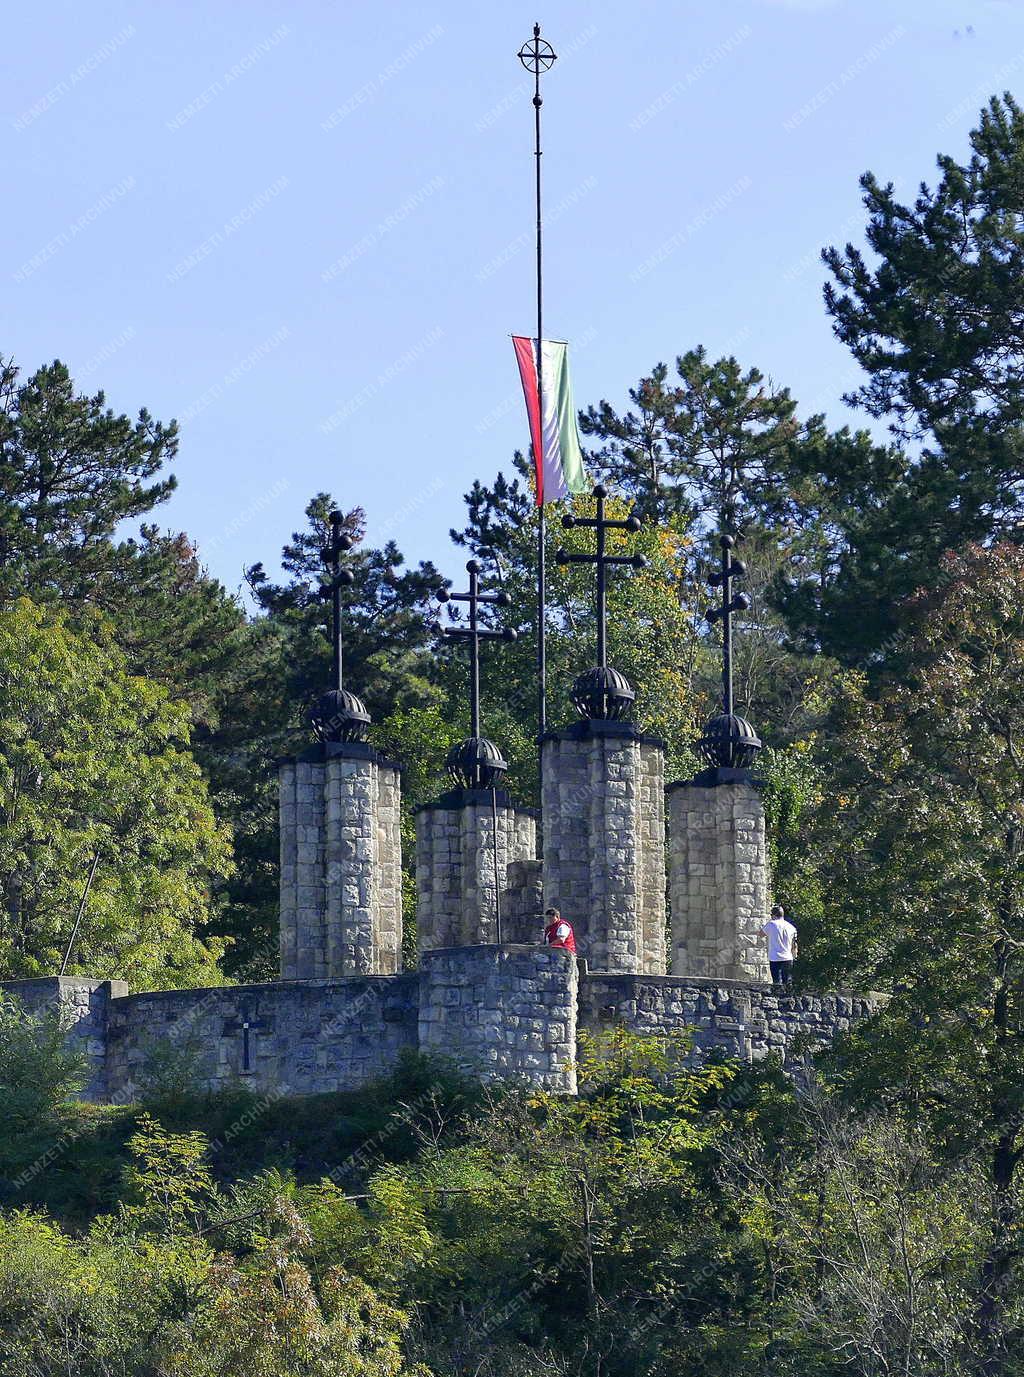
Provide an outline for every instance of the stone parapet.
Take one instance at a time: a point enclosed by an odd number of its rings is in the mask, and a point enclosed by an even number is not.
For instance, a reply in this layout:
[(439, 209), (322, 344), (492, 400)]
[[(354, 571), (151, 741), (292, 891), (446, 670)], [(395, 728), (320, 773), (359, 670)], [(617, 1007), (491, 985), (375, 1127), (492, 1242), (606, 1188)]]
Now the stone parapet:
[(107, 1033), (109, 1098), (115, 1101), (132, 1101), (161, 1064), (178, 1063), (177, 1074), (190, 1076), (197, 1089), (214, 1091), (240, 1080), (262, 1094), (303, 1095), (354, 1089), (392, 1070), (402, 1050), (417, 1044), (418, 980), (417, 974), (320, 982), (274, 983), (136, 994), (111, 1001)]
[[(496, 919), (499, 892), (504, 900), (509, 882), (509, 868), (516, 863), (533, 861), (536, 853), (536, 820), (532, 811), (516, 807), (505, 791), (484, 789), (455, 789), (416, 810), (417, 939), (420, 952), (497, 940)], [(512, 935), (505, 930), (503, 909), (501, 940)], [(497, 821), (497, 857), (495, 853), (495, 816)]]
[(769, 917), (769, 869), (763, 804), (757, 787), (749, 778), (711, 785), (694, 782), (671, 784), (667, 791), (669, 862), (669, 898), (672, 912), (672, 975), (763, 981), (770, 976), (761, 928)]
[(581, 978), (579, 1000), (579, 1031), (600, 1035), (622, 1025), (640, 1034), (668, 1037), (689, 1033), (692, 1037), (691, 1062), (699, 1062), (714, 1053), (753, 1063), (775, 1054), (789, 1071), (803, 1067), (811, 1051), (827, 1046), (836, 1036), (879, 1010), (886, 1002), (885, 995), (845, 992), (786, 995), (776, 993), (772, 986), (739, 981), (692, 978), (594, 974)]
[(56, 1013), (67, 1030), (69, 1046), (86, 1057), (87, 1079), (80, 1096), (84, 1100), (103, 1103), (111, 1096), (108, 1081), (108, 1023), (111, 1001), (128, 993), (128, 983), (117, 980), (98, 980), (74, 976), (70, 977), (48, 977), (5, 982), (0, 987), (0, 992), (19, 1001), (26, 1012), (35, 1015)]
[(422, 1051), (443, 1054), (467, 1071), (488, 1080), (499, 1078), (521, 1079), (539, 1088), (569, 1094), (576, 1092), (575, 1054), (576, 1034), (577, 964), (572, 954), (562, 949), (531, 946), (485, 945), (424, 952), (420, 977), (419, 1045)]
[(338, 979), (357, 974), (397, 973), (401, 966), (401, 861), (399, 769), (372, 748), (357, 742), (317, 747), (306, 755), (280, 764), (280, 944), (282, 979)]
[(128, 994), (124, 983), (66, 977), (4, 983), (0, 992), (18, 998), (30, 1012), (59, 1011), (67, 1022), (70, 1043), (84, 1050), (92, 1073), (84, 1097), (97, 1102), (127, 1103), (167, 1076), (211, 1092), (241, 1081), (263, 1096), (304, 1095), (355, 1089), (392, 1071), (405, 1049), (417, 1049), (451, 1058), (463, 1069), (486, 1080), (509, 1078), (559, 1093), (575, 1093), (578, 1034), (600, 1039), (619, 1027), (662, 1039), (688, 1039), (685, 1058), (694, 1065), (713, 1054), (754, 1062), (776, 1055), (790, 1075), (803, 1076), (811, 1053), (883, 1007), (885, 995), (847, 992), (781, 995), (768, 985), (743, 981), (600, 972), (579, 975), (576, 959), (567, 951), (534, 945), (490, 945), (426, 951), (419, 974)]
[(664, 743), (624, 722), (584, 721), (546, 735), (542, 744), (542, 779), (544, 830), (544, 906), (557, 906), (574, 925), (578, 950), (592, 969), (663, 973), (666, 967), (666, 923), (664, 805)]

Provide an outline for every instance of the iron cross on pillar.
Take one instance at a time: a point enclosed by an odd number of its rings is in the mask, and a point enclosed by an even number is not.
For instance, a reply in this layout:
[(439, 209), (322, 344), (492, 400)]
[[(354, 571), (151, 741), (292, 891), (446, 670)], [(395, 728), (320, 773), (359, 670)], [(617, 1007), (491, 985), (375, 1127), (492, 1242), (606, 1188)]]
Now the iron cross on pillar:
[(321, 590), (322, 597), (331, 597), (332, 611), (331, 634), (333, 658), (332, 688), (339, 693), (343, 690), (343, 663), (341, 613), (341, 588), (353, 584), (353, 573), (341, 566), (341, 555), (351, 549), (353, 540), (342, 528), (343, 517), (340, 511), (332, 510), (329, 517), (330, 529), (330, 543), (322, 549), (321, 555), (327, 574), (327, 580)]
[(615, 556), (606, 553), (606, 535), (609, 530), (639, 531), (641, 524), (635, 515), (621, 521), (605, 517), (606, 490), (599, 484), (594, 489), (596, 504), (596, 518), (583, 518), (567, 515), (562, 518), (563, 528), (586, 527), (596, 530), (596, 554), (569, 554), (562, 548), (556, 552), (556, 562), (561, 566), (577, 563), (595, 565), (597, 572), (597, 666), (574, 679), (570, 696), (578, 712), (585, 719), (617, 720), (626, 713), (635, 699), (635, 693), (624, 676), (607, 665), (606, 609), (607, 571), (609, 567), (624, 565), (640, 569), (646, 565), (643, 555)]
[(365, 740), (371, 720), (364, 703), (354, 694), (343, 688), (342, 611), (341, 589), (354, 583), (354, 576), (350, 570), (342, 566), (341, 556), (352, 548), (353, 540), (343, 529), (343, 518), (340, 511), (332, 510), (329, 517), (330, 534), (329, 543), (320, 551), (326, 574), (320, 589), (320, 596), (331, 603), (332, 684), (330, 688), (321, 694), (311, 714), (311, 721), (315, 735), (324, 743), (360, 742)]
[(745, 576), (747, 571), (743, 562), (733, 557), (734, 538), (726, 533), (720, 537), (721, 555), (721, 570), (710, 576), (709, 583), (722, 589), (722, 604), (717, 608), (712, 608), (707, 614), (707, 620), (712, 623), (721, 619), (723, 631), (723, 663), (722, 676), (724, 713), (730, 717), (734, 712), (734, 697), (732, 667), (732, 614), (737, 611), (747, 611), (752, 604), (747, 593), (733, 593), (733, 580)]
[(442, 602), (466, 602), (469, 607), (469, 627), (450, 626), (442, 628), (442, 634), (449, 638), (469, 640), (470, 646), (470, 691), (471, 737), (480, 738), (480, 641), (491, 639), (513, 641), (518, 638), (514, 629), (493, 630), (481, 626), (479, 615), (481, 605), (510, 606), (511, 599), (504, 590), (489, 593), (480, 591), (479, 578), (482, 566), (474, 559), (465, 565), (470, 576), (470, 587), (468, 593), (454, 594), (442, 589), (437, 598)]
[(641, 529), (640, 519), (633, 515), (621, 521), (605, 518), (605, 501), (607, 494), (603, 486), (597, 485), (593, 494), (596, 500), (596, 518), (584, 518), (568, 515), (562, 517), (563, 528), (583, 527), (596, 529), (596, 554), (571, 554), (560, 548), (556, 554), (556, 562), (561, 566), (575, 563), (597, 565), (597, 652), (598, 668), (607, 668), (606, 620), (607, 568), (617, 566), (645, 567), (646, 561), (643, 555), (615, 556), (606, 554), (606, 535), (608, 530), (620, 529), (635, 533)]

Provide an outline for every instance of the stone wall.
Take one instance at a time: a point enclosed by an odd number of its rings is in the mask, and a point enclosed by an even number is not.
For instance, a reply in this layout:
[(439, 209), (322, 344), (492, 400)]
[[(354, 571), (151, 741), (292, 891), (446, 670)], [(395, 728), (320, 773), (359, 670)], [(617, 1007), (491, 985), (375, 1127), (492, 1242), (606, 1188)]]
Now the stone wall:
[(748, 780), (705, 785), (679, 782), (668, 787), (669, 894), (672, 916), (672, 975), (760, 981), (768, 980), (769, 972), (762, 927), (769, 917), (769, 873), (764, 809), (758, 788)]
[(545, 821), (544, 906), (555, 905), (574, 925), (578, 950), (592, 969), (663, 973), (666, 969), (665, 926), (664, 744), (624, 722), (587, 721), (547, 734), (542, 745), (543, 816)]
[(793, 1041), (802, 1036), (819, 1047), (884, 1005), (884, 996), (841, 992), (824, 995), (802, 994), (788, 996), (776, 994), (770, 985), (757, 985), (747, 982), (693, 978), (595, 974), (581, 978), (579, 1001), (579, 1030), (594, 1033), (608, 1032), (619, 1023), (640, 1033), (666, 1036), (690, 1028), (694, 1036), (692, 1059), (699, 1061), (714, 1050), (750, 1063), (777, 1054), (788, 1067), (794, 1063)]
[(28, 1013), (37, 1014), (58, 1012), (67, 1027), (71, 1046), (86, 1056), (88, 1079), (81, 1097), (89, 1101), (104, 1102), (109, 1098), (107, 1057), (108, 1017), (112, 999), (128, 994), (128, 985), (122, 981), (102, 981), (77, 977), (49, 977), (2, 983), (0, 990), (3, 994), (18, 999)]
[(417, 941), (420, 951), (497, 941), (496, 898), (507, 889), (510, 864), (534, 859), (536, 852), (536, 824), (534, 812), (516, 807), (505, 791), (496, 790), (497, 838), (497, 865), (494, 848), (494, 815), (491, 790), (458, 788), (416, 810)]
[[(299, 1095), (355, 1088), (391, 1070), (403, 1048), (416, 1047), (419, 976), (413, 975), (358, 978), (330, 982), (282, 983), (136, 994), (110, 1001), (107, 1025), (107, 1089), (112, 1100), (131, 1100), (157, 1063), (175, 1059), (194, 1076), (198, 1088), (216, 1089), (240, 1077), (258, 1091)], [(244, 1057), (248, 1037), (248, 1067)]]
[(541, 941), (547, 920), (543, 917), (543, 862), (533, 859), (514, 862), (508, 866), (507, 887), (502, 897), (502, 940), (512, 944), (535, 945)]
[(574, 956), (563, 949), (528, 946), (487, 945), (425, 952), (422, 958), (419, 1031), (420, 1049), (441, 1053), (483, 1079), (522, 1078), (539, 1087), (561, 1093), (575, 1093), (577, 966)]
[(576, 1031), (600, 1035), (622, 1024), (639, 1033), (664, 1037), (692, 1030), (695, 1063), (714, 1051), (750, 1062), (777, 1054), (789, 1070), (799, 1071), (806, 1048), (795, 1050), (796, 1039), (819, 1047), (881, 1007), (885, 996), (848, 993), (777, 995), (770, 986), (736, 981), (633, 974), (577, 974), (577, 961), (566, 951), (529, 945), (478, 945), (425, 952), (420, 974), (359, 978), (333, 982), (285, 983), (127, 995), (124, 983), (56, 978), (7, 983), (1, 987), (32, 1011), (61, 1009), (69, 1021), (69, 1038), (85, 1049), (93, 1070), (85, 1097), (95, 1101), (131, 1102), (159, 1065), (187, 1075), (198, 1088), (214, 1090), (241, 1079), (262, 1094), (310, 1094), (355, 1088), (388, 1073), (406, 1047), (441, 1053), (483, 1078), (515, 1077), (558, 1093), (575, 1093)]
[(353, 975), (398, 972), (401, 966), (401, 863), (399, 771), (372, 748), (359, 743), (331, 743), (280, 765), (280, 945), (282, 979), (338, 979)]

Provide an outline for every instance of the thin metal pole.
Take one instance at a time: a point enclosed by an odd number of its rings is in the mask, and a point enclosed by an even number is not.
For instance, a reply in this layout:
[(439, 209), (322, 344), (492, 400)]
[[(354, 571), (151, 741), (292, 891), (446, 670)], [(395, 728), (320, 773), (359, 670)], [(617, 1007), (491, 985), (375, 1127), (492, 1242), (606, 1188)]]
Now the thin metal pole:
[[(541, 124), (540, 63), (536, 62), (534, 100), (535, 116), (536, 263), (537, 349), (538, 397), (539, 410), (540, 454), (535, 456), (540, 503), (538, 529), (538, 643), (537, 648), (538, 688), (538, 719), (540, 736), (546, 732), (546, 701), (547, 693), (546, 670), (546, 524), (544, 502), (546, 495), (543, 489), (545, 440), (544, 431), (543, 318), (543, 259), (542, 255), (543, 225), (542, 217)], [(534, 24), (535, 45), (540, 35), (540, 24)]]
[(333, 584), (332, 593), (332, 630), (333, 680), (334, 688), (340, 692), (343, 688), (343, 671), (341, 627), (340, 556), (342, 514), (338, 511), (332, 511), (330, 515), (331, 543), (331, 561), (330, 566)]
[(76, 919), (62, 963), (59, 974), (62, 978), (65, 975), (84, 914), (86, 905), (100, 857), (100, 851), (98, 847), (94, 852), (92, 863), (82, 895)]
[(734, 699), (732, 669), (732, 571), (731, 544), (726, 537), (722, 539), (722, 549), (723, 627), (723, 700), (724, 710), (727, 715), (732, 715), (734, 710)]
[(470, 663), (471, 736), (477, 739), (480, 735), (480, 643), (478, 617), (478, 576), (475, 561), (470, 561), (469, 567), (470, 577), (470, 630), (471, 634)]
[(599, 487), (596, 501), (597, 533), (597, 588), (598, 610), (597, 643), (597, 663), (600, 668), (605, 668), (607, 659), (606, 634), (606, 530), (604, 516), (604, 500), (603, 491)]

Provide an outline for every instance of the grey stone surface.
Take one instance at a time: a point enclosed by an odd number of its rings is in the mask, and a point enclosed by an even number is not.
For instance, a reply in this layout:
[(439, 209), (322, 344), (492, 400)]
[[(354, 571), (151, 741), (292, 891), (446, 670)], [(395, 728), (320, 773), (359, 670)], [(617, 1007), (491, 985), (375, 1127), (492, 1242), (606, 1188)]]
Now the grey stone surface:
[(670, 785), (668, 792), (669, 895), (672, 918), (672, 975), (763, 981), (770, 976), (761, 928), (769, 916), (770, 883), (763, 803), (756, 787), (747, 781), (706, 786), (691, 783)]
[(124, 981), (93, 980), (82, 977), (48, 977), (0, 983), (0, 991), (19, 1000), (27, 1012), (34, 1014), (57, 1012), (67, 1027), (70, 1044), (86, 1057), (88, 1080), (80, 1097), (89, 1101), (104, 1102), (110, 1098), (108, 1075), (108, 1018), (111, 1000), (128, 994), (128, 986)]
[[(112, 1101), (131, 1101), (154, 1064), (154, 1053), (178, 1052), (183, 1066), (192, 1069), (198, 1088), (217, 1089), (239, 1077), (260, 1092), (299, 1095), (355, 1088), (391, 1070), (403, 1048), (417, 1046), (418, 980), (417, 974), (317, 982), (276, 983), (131, 995), (110, 1001), (107, 1025), (107, 1092)], [(253, 1025), (249, 1035), (250, 1069), (244, 1067), (243, 1018)]]
[(693, 1037), (692, 1059), (699, 1062), (713, 1050), (751, 1063), (776, 1054), (787, 1068), (802, 1064), (811, 1049), (827, 1045), (837, 1034), (880, 1009), (886, 1001), (883, 995), (850, 993), (779, 995), (768, 985), (721, 979), (595, 974), (580, 981), (579, 1030), (601, 1034), (620, 1024), (643, 1034), (667, 1036), (689, 1029)]
[(562, 1093), (575, 1093), (577, 963), (572, 954), (562, 949), (532, 946), (484, 945), (425, 952), (422, 959), (418, 1042), (423, 1050), (441, 1053), (485, 1080), (500, 1078), (522, 1079), (535, 1086)]
[(511, 863), (508, 868), (507, 886), (502, 899), (502, 941), (514, 944), (534, 945), (541, 941), (546, 923), (543, 914), (543, 864), (540, 860), (530, 859)]
[(662, 973), (666, 970), (665, 929), (666, 910), (664, 806), (664, 751), (661, 743), (626, 727), (615, 733), (578, 727), (548, 734), (542, 745), (542, 788), (545, 835), (544, 903), (558, 907), (574, 926), (579, 954), (586, 958), (591, 969)]
[[(496, 940), (496, 896), (499, 884), (504, 899), (511, 865), (536, 858), (536, 823), (532, 812), (515, 807), (500, 790), (497, 796), (497, 866), (494, 851), (494, 817), (489, 790), (455, 790), (436, 802), (416, 809), (417, 942), (421, 953), (430, 950)], [(509, 937), (503, 928), (502, 939)]]
[(343, 747), (321, 761), (298, 759), (280, 765), (280, 946), (282, 979), (339, 979), (358, 974), (390, 974), (401, 970), (401, 897), (400, 783), (397, 767), (366, 748), (347, 756)]
[[(61, 1009), (69, 1021), (69, 1037), (84, 1045), (93, 1072), (85, 1097), (99, 1102), (133, 1101), (159, 1061), (175, 1060), (199, 1088), (218, 1089), (240, 1078), (264, 1095), (301, 1095), (355, 1088), (390, 1071), (405, 1047), (440, 1053), (483, 1079), (513, 1078), (560, 1093), (576, 1092), (577, 1030), (599, 1036), (622, 1024), (642, 1034), (666, 1037), (690, 1030), (693, 1062), (715, 1051), (750, 1062), (778, 1054), (789, 1071), (801, 1072), (807, 1053), (882, 1007), (884, 996), (849, 993), (785, 996), (752, 982), (621, 973), (578, 975), (576, 959), (563, 950), (527, 945), (488, 945), (426, 951), (420, 974), (257, 985), (128, 995), (122, 982), (53, 979), (15, 982), (0, 987), (34, 1009)], [(245, 1066), (243, 1021), (249, 1023), (249, 1068)]]

